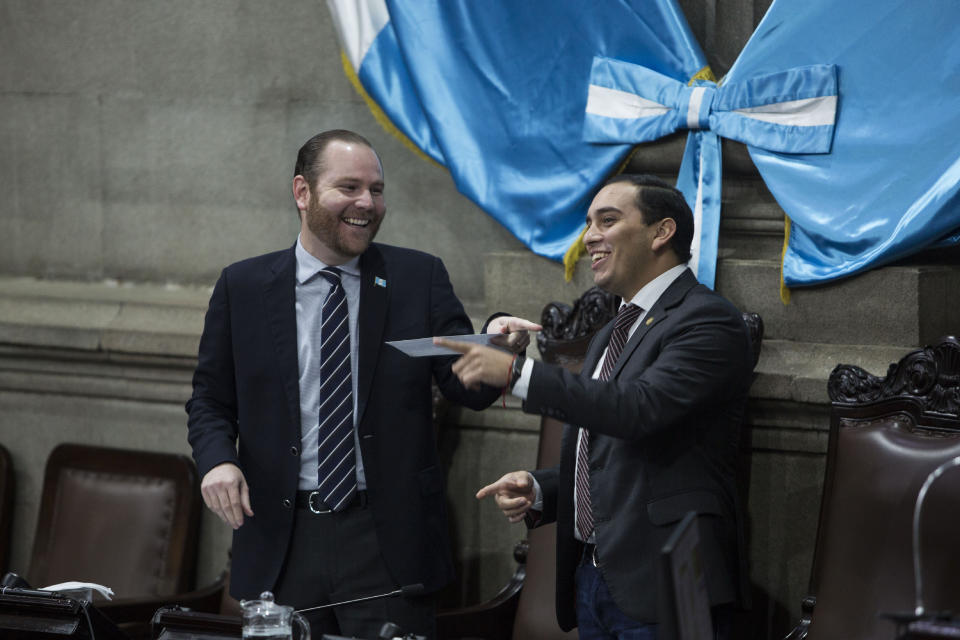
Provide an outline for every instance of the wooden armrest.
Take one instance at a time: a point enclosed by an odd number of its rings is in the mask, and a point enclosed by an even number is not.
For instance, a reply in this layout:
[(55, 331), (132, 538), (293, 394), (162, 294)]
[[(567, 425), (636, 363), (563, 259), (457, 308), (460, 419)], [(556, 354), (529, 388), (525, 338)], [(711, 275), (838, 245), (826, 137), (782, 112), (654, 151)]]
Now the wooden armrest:
[(439, 640), (461, 640), (481, 638), (488, 639), (511, 637), (520, 593), (524, 582), (526, 571), (525, 563), (528, 546), (524, 539), (518, 543), (514, 550), (514, 557), (518, 562), (518, 566), (510, 580), (495, 596), (488, 601), (460, 608), (441, 611), (437, 616), (437, 631)]
[(816, 596), (806, 596), (801, 603), (801, 620), (797, 625), (783, 640), (804, 640), (807, 636), (814, 609), (816, 602)]

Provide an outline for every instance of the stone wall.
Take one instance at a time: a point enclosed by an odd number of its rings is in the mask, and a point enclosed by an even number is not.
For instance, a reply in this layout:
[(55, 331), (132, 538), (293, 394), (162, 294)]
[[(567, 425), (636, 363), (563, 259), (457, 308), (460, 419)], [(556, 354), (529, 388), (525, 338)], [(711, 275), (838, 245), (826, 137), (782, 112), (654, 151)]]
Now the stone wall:
[(314, 133), (331, 128), (349, 128), (367, 135), (384, 158), (388, 211), (380, 240), (436, 252), (445, 260), (461, 295), (474, 301), (482, 298), (482, 255), (492, 249), (521, 249), (520, 243), (458, 193), (444, 168), (422, 161), (380, 128), (343, 73), (336, 35), (322, 1), (296, 0), (277, 5), (249, 0), (144, 2), (36, 0), (0, 1), (0, 183), (5, 187), (0, 209), (0, 274), (83, 281), (143, 282), (212, 285), (221, 268), (232, 261), (292, 245), (298, 225), (290, 187), (298, 147)]
[[(0, 440), (11, 450), (18, 480), (11, 568), (26, 572), (45, 459), (60, 440), (187, 452), (184, 411), (206, 303), (220, 269), (238, 259), (292, 245), (299, 227), (290, 188), (296, 151), (309, 136), (328, 128), (349, 128), (365, 134), (382, 155), (387, 183), (388, 214), (378, 240), (431, 251), (444, 259), (456, 289), (472, 311), (480, 312), (483, 298), (483, 256), (490, 250), (520, 250), (521, 244), (457, 192), (445, 169), (420, 159), (379, 127), (343, 72), (336, 35), (323, 2), (299, 0), (276, 5), (248, 0), (200, 3), (177, 0), (163, 3), (96, 1), (4, 0), (0, 2), (0, 329)], [(200, 581), (212, 580), (225, 565), (229, 530), (206, 513), (202, 529)]]

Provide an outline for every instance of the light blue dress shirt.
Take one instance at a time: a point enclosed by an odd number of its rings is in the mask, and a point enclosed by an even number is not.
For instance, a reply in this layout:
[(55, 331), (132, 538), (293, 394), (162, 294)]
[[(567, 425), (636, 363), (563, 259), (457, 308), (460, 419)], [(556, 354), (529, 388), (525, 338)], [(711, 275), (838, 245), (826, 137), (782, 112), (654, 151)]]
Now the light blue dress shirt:
[[(296, 267), (296, 311), (301, 433), (301, 461), (298, 488), (302, 490), (312, 490), (318, 487), (318, 448), (320, 363), (320, 337), (319, 332), (322, 321), (322, 305), (331, 287), (327, 279), (318, 275), (321, 270), (328, 266), (308, 252), (303, 246), (299, 236), (295, 247)], [(337, 266), (342, 273), (341, 280), (348, 306), (351, 353), (351, 378), (353, 395), (354, 433), (358, 489), (366, 489), (364, 471), (356, 424), (357, 406), (358, 354), (358, 318), (360, 294), (360, 280), (359, 257)]]

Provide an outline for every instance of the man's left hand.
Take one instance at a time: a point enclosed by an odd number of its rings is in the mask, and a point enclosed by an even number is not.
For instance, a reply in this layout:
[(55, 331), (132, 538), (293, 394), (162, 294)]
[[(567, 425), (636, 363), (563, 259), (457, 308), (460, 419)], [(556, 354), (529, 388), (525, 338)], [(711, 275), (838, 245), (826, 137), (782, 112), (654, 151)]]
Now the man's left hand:
[(483, 384), (501, 388), (506, 387), (510, 380), (511, 367), (514, 355), (491, 347), (435, 337), (434, 344), (464, 354), (453, 365), (452, 370), (466, 388), (474, 389)]
[(521, 318), (510, 316), (500, 316), (490, 321), (487, 326), (487, 333), (502, 334), (493, 338), (493, 342), (499, 346), (506, 348), (515, 353), (522, 353), (530, 343), (529, 331), (542, 331), (542, 326)]

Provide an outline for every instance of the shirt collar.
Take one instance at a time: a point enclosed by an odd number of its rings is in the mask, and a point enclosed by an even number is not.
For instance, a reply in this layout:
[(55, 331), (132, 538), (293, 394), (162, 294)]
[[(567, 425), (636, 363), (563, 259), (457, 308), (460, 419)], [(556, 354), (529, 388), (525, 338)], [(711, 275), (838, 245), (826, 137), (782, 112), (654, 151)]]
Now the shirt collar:
[[(297, 283), (302, 285), (313, 279), (321, 270), (329, 266), (311, 254), (303, 247), (299, 234), (297, 240), (295, 247), (296, 269), (296, 275)], [(360, 257), (356, 256), (347, 262), (336, 266), (343, 273), (357, 277), (361, 276), (359, 266)]]
[(642, 287), (632, 299), (628, 301), (622, 301), (621, 307), (626, 304), (632, 303), (638, 306), (647, 312), (653, 307), (666, 290), (687, 268), (687, 264), (680, 264), (662, 273)]

